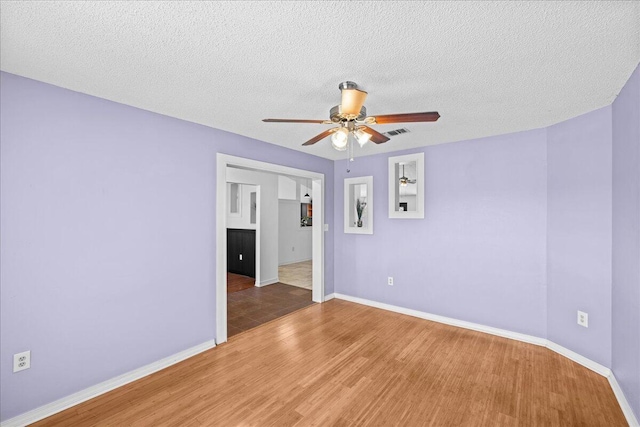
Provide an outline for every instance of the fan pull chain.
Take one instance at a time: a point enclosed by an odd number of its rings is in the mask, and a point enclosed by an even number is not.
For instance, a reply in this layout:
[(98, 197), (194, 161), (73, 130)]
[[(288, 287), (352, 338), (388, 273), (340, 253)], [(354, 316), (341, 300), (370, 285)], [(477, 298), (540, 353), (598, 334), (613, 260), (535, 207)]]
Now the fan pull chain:
[(354, 161), (354, 145), (352, 140), (350, 139), (348, 143), (349, 159), (350, 163)]

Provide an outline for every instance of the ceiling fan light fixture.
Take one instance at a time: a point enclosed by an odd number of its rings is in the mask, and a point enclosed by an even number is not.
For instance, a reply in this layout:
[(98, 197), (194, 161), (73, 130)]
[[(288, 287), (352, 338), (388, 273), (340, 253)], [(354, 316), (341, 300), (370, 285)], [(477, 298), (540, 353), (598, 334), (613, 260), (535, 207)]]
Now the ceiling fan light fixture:
[[(331, 136), (332, 145), (334, 149), (340, 151), (353, 150), (354, 138), (362, 148), (369, 141), (378, 145), (389, 141), (389, 136), (379, 132), (367, 125), (413, 122), (435, 122), (440, 116), (438, 112), (424, 112), (393, 114), (374, 116), (367, 116), (367, 110), (364, 103), (368, 95), (366, 91), (359, 89), (357, 84), (352, 81), (344, 81), (337, 86), (341, 92), (341, 103), (331, 108), (328, 120), (304, 119), (263, 119), (264, 122), (289, 123), (300, 123), (333, 124), (337, 126), (322, 132), (302, 144), (304, 146), (310, 146), (327, 137)], [(408, 180), (404, 185), (415, 184), (415, 180)], [(349, 139), (352, 134), (353, 138)]]
[(344, 151), (347, 149), (348, 135), (348, 130), (345, 128), (341, 128), (332, 134), (331, 138), (332, 144), (332, 147), (339, 151)]
[(362, 147), (371, 139), (371, 135), (365, 132), (360, 129), (356, 129), (358, 130), (354, 131), (354, 135), (360, 146), (361, 147)]
[(343, 89), (341, 92), (341, 114), (346, 118), (352, 120), (358, 117), (367, 96), (367, 92), (362, 91), (354, 88), (355, 89)]
[(402, 166), (402, 175), (399, 179), (399, 185), (402, 187), (406, 187), (409, 183), (409, 179), (405, 176), (404, 165), (403, 163)]

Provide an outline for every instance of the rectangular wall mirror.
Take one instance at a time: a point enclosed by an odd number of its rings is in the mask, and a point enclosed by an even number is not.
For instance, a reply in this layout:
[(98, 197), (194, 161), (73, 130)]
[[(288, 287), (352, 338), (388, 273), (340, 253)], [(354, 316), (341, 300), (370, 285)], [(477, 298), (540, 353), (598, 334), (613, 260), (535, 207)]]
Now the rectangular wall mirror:
[(312, 226), (313, 213), (312, 204), (310, 203), (301, 203), (300, 223), (301, 227), (308, 227)]
[(235, 183), (228, 183), (228, 214), (231, 216), (241, 216), (242, 197), (241, 188), (241, 184)]
[(419, 153), (389, 158), (389, 218), (396, 218), (419, 219), (424, 218), (424, 153)]
[(373, 234), (373, 176), (349, 178), (344, 180), (344, 232), (355, 234)]
[(257, 201), (256, 192), (251, 192), (250, 195), (250, 224), (256, 224), (257, 212)]

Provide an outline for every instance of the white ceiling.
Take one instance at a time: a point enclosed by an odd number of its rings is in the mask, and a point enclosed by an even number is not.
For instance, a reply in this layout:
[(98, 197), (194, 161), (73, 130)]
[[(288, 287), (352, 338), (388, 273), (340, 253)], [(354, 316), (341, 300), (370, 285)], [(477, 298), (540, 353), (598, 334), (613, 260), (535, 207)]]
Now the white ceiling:
[(308, 148), (300, 145), (330, 125), (262, 123), (263, 118), (328, 118), (328, 110), (340, 102), (339, 82), (352, 79), (369, 92), (366, 106), (370, 115), (438, 110), (442, 117), (438, 122), (375, 126), (382, 132), (405, 126), (411, 131), (377, 147), (369, 144), (356, 155), (377, 153), (543, 127), (610, 104), (640, 60), (640, 2), (237, 2), (1, 2), (0, 65), (2, 70), (107, 99), (251, 137), (331, 159), (345, 158), (346, 154), (332, 150), (328, 139)]

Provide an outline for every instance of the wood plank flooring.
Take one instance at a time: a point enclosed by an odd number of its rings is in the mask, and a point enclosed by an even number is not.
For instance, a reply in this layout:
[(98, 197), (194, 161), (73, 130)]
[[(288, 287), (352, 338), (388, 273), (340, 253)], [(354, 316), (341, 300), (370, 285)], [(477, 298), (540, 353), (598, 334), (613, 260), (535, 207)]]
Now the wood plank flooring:
[(229, 342), (140, 380), (62, 412), (36, 424), (42, 426), (304, 426), (312, 425), (335, 426), (367, 425), (440, 426), (626, 426), (625, 419), (605, 378), (545, 348), (333, 299), (325, 304), (316, 304), (243, 333)]
[(312, 291), (291, 286), (280, 283), (276, 283), (262, 287), (255, 287), (228, 294), (227, 298), (228, 336), (229, 337), (295, 311), (312, 304)]

